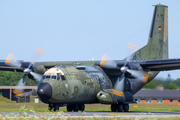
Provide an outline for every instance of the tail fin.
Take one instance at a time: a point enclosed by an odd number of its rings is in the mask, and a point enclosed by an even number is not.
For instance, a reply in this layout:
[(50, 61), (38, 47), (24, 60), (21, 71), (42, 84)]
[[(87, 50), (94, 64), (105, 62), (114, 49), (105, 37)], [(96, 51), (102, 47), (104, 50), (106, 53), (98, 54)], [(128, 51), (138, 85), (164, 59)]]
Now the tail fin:
[(139, 60), (156, 59), (164, 59), (168, 58), (168, 7), (164, 5), (158, 4), (159, 5), (155, 5), (154, 13), (152, 21), (151, 26), (149, 37), (147, 45), (142, 48), (136, 52), (136, 59)]

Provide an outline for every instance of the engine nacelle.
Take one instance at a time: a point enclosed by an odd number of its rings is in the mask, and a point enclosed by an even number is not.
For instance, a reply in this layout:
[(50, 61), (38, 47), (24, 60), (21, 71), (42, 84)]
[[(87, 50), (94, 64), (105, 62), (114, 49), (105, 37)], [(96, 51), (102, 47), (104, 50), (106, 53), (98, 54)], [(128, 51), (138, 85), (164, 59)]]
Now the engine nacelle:
[(127, 64), (126, 68), (127, 66), (128, 70), (125, 74), (125, 77), (128, 78), (132, 78), (132, 79), (136, 77), (132, 76), (131, 71), (132, 70), (139, 71), (137, 70), (142, 70), (141, 66), (139, 64), (135, 64), (132, 63), (128, 64)]
[[(46, 68), (42, 65), (37, 65), (39, 66), (32, 66), (30, 69), (34, 72), (42, 75), (46, 72)], [(28, 77), (33, 80), (35, 80), (33, 76), (30, 74), (28, 74)]]
[(32, 71), (36, 73), (42, 74), (42, 75), (46, 72), (46, 68), (42, 65), (37, 65), (39, 66), (32, 66)]
[(99, 101), (100, 102), (104, 104), (108, 104), (121, 103), (127, 102), (131, 103), (135, 103), (132, 101), (134, 101), (134, 97), (132, 93), (131, 95), (131, 93), (126, 91), (121, 94), (123, 95), (119, 96), (116, 95), (112, 93), (114, 92), (108, 92), (100, 91), (97, 95), (97, 97)]

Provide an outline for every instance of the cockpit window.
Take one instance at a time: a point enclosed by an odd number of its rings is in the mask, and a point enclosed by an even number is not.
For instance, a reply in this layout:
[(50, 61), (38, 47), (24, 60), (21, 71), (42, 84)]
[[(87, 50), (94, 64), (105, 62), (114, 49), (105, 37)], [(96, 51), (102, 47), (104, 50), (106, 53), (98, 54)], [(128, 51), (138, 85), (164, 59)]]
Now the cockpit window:
[(60, 80), (60, 73), (57, 73), (57, 80)]
[(51, 76), (46, 76), (46, 79), (49, 79), (50, 77)]
[(42, 79), (44, 80), (46, 76), (43, 76)]
[(64, 75), (61, 75), (61, 79), (64, 80), (65, 80), (65, 79)]
[(51, 79), (56, 79), (56, 76), (51, 76)]

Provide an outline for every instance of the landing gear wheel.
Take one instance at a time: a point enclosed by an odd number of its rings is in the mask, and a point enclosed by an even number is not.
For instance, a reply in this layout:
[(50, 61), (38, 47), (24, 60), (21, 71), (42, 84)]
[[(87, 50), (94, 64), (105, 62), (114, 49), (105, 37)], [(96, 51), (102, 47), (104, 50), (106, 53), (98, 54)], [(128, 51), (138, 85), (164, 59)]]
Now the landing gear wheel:
[(82, 111), (83, 112), (85, 108), (85, 105), (83, 104), (79, 104), (79, 111)]
[(58, 112), (59, 110), (59, 105), (58, 104), (54, 104), (53, 108), (54, 106), (54, 112)]
[(111, 104), (111, 110), (112, 112), (116, 112), (117, 108), (117, 105), (115, 104)]
[(128, 112), (129, 110), (129, 104), (124, 104), (123, 107), (124, 112)]
[(122, 104), (118, 104), (117, 107), (118, 112), (122, 112), (123, 108), (123, 105)]
[(80, 105), (76, 104), (72, 106), (74, 107), (73, 111), (76, 112), (79, 110), (79, 106)]
[(53, 107), (53, 105), (51, 104), (49, 104), (48, 108), (50, 112), (52, 111)]
[(68, 112), (72, 112), (72, 105), (67, 105), (66, 107)]

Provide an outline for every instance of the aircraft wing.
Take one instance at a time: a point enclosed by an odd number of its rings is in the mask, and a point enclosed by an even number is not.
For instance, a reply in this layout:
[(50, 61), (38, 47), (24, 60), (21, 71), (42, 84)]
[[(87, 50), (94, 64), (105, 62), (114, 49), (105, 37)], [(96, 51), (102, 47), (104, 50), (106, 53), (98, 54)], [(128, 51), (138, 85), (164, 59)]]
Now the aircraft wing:
[[(180, 69), (180, 58), (176, 59), (162, 59), (146, 60), (133, 60), (127, 63), (130, 64), (140, 64), (143, 69), (153, 71), (164, 71), (173, 70)], [(126, 61), (122, 60), (124, 61), (118, 60), (114, 60), (116, 61), (111, 62), (113, 61), (105, 61), (104, 63), (99, 61), (95, 63), (95, 64), (100, 66), (104, 68), (105, 69), (119, 70), (120, 68), (126, 64)], [(114, 64), (115, 63), (117, 64)]]
[[(176, 59), (170, 59), (148, 60), (135, 60), (131, 61), (132, 65), (133, 63), (135, 64), (137, 63), (141, 65), (143, 69), (147, 69), (151, 71), (164, 71), (180, 69), (180, 58)], [(46, 69), (53, 68), (51, 67), (62, 65), (91, 65), (91, 66), (95, 64), (96, 65), (100, 65), (100, 61), (53, 61), (51, 62), (37, 62), (33, 65), (36, 66), (43, 65)], [(17, 67), (15, 67), (9, 66), (5, 64), (5, 61), (0, 61), (0, 70), (7, 71), (12, 71), (23, 72), (23, 68), (27, 68), (30, 62), (28, 62), (18, 61), (22, 64), (21, 68)], [(117, 69), (125, 64), (125, 61), (117, 60), (115, 60), (115, 61), (119, 67), (117, 68), (116, 66), (116, 70)], [(114, 68), (113, 66), (112, 70)]]
[(139, 61), (139, 64), (145, 69), (149, 69), (151, 71), (164, 71), (173, 70), (180, 69), (180, 58), (176, 59), (166, 59), (152, 60), (145, 60)]
[[(33, 67), (34, 66), (38, 66), (42, 65), (47, 69), (51, 68), (55, 66), (64, 65), (93, 65), (98, 61), (53, 61), (51, 62), (38, 62), (34, 63)], [(1, 60), (0, 63), (0, 70), (5, 71), (12, 71), (23, 72), (24, 68), (27, 68), (28, 67), (30, 62), (18, 61), (19, 64), (21, 64), (21, 68), (15, 66), (8, 64), (10, 65), (5, 64), (5, 60)], [(13, 62), (12, 60), (11, 62)]]

